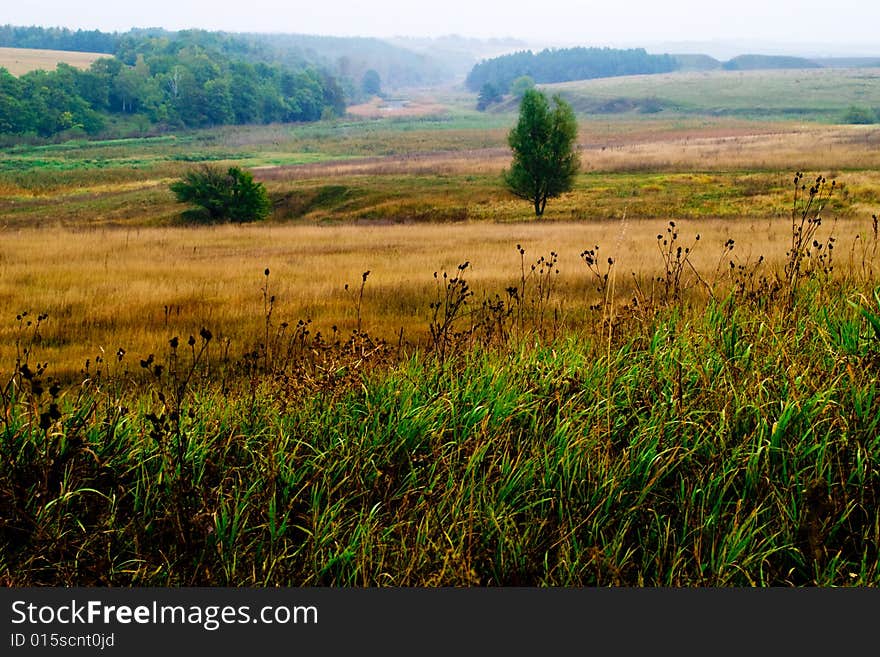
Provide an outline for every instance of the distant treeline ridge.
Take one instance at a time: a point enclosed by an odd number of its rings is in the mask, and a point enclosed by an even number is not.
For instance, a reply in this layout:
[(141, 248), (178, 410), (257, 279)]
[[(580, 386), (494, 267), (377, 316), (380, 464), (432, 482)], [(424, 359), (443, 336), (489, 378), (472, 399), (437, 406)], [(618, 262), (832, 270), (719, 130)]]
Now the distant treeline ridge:
[(487, 83), (499, 89), (506, 91), (514, 80), (523, 76), (531, 77), (536, 83), (550, 83), (606, 77), (670, 72), (679, 68), (676, 59), (669, 55), (650, 55), (643, 49), (579, 48), (546, 49), (536, 54), (529, 50), (485, 60), (474, 66), (466, 80), (467, 87), (473, 91), (478, 91)]
[[(0, 69), (0, 133), (49, 137), (65, 131), (82, 132), (92, 135), (101, 133), (113, 117), (159, 127), (199, 127), (230, 124), (313, 121), (329, 114), (342, 115), (345, 110), (344, 92), (336, 79), (327, 72), (305, 63), (282, 65), (253, 61), (259, 53), (249, 45), (222, 34), (194, 31), (176, 33), (174, 37), (130, 34), (116, 43), (115, 55), (97, 60), (86, 72), (60, 63), (55, 71), (34, 71), (17, 78), (4, 69)], [(51, 45), (47, 43), (32, 43), (38, 46)]]
[(118, 33), (107, 33), (96, 30), (79, 30), (73, 31), (67, 28), (52, 27), (48, 28), (32, 26), (28, 27), (8, 25), (0, 25), (0, 47), (8, 47), (101, 53), (114, 54), (121, 38)]

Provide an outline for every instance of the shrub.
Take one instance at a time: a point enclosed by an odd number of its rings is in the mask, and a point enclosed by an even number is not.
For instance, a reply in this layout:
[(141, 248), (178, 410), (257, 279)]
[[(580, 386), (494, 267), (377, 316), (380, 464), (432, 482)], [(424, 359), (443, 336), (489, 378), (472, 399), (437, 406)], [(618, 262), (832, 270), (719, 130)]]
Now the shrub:
[(231, 167), (225, 171), (213, 166), (203, 165), (202, 167), (189, 171), (179, 180), (170, 185), (170, 189), (181, 203), (189, 203), (199, 207), (198, 217), (212, 222), (227, 221), (242, 223), (265, 219), (271, 210), (271, 204), (266, 189), (262, 184), (253, 180), (252, 174), (237, 167)]
[(844, 115), (843, 122), (847, 124), (873, 124), (877, 122), (878, 116), (872, 109), (866, 107), (856, 106), (850, 106)]

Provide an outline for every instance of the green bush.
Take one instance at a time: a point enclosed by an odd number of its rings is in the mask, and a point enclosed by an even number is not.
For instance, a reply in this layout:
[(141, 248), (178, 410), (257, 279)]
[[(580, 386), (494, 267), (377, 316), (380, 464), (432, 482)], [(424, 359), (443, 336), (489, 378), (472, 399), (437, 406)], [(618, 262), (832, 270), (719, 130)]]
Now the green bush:
[[(213, 222), (228, 221), (243, 223), (265, 219), (272, 208), (266, 189), (262, 184), (253, 180), (252, 174), (237, 167), (231, 167), (225, 171), (213, 166), (203, 165), (202, 167), (189, 171), (179, 180), (171, 184), (170, 188), (179, 202), (193, 204), (201, 209), (194, 213), (196, 217)], [(193, 213), (186, 214), (193, 218)]]
[(871, 108), (856, 106), (851, 106), (844, 115), (843, 122), (847, 124), (872, 124), (876, 123), (878, 118), (876, 113)]

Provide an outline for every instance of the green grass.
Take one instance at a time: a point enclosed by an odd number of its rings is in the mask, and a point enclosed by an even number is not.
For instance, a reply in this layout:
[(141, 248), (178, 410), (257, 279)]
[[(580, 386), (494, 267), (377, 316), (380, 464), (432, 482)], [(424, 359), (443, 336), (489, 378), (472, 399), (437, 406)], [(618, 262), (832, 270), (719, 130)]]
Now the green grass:
[[(387, 173), (335, 176), (335, 181), (316, 172), (313, 178), (289, 180), (285, 171), (254, 170), (255, 179), (264, 181), (274, 202), (272, 221), (345, 222), (349, 221), (414, 222), (475, 220), (520, 221), (527, 215), (528, 206), (514, 199), (501, 185), (499, 175), (482, 173), (401, 173), (390, 166)], [(578, 176), (572, 191), (549, 203), (545, 220), (583, 221), (628, 218), (635, 220), (650, 219), (759, 218), (776, 219), (786, 216), (789, 191), (787, 173), (731, 171), (704, 173), (586, 173)], [(189, 167), (185, 162), (169, 163), (145, 175), (134, 164), (129, 167), (110, 165), (106, 168), (81, 162), (0, 175), (0, 179), (15, 185), (15, 192), (0, 200), (0, 221), (18, 227), (58, 224), (73, 226), (100, 225), (109, 222), (131, 226), (175, 225), (182, 210), (167, 187)], [(856, 182), (841, 185), (826, 206), (839, 218), (856, 216), (864, 206), (878, 201), (873, 175), (867, 173), (852, 177)]]
[(559, 92), (572, 103), (576, 111), (587, 114), (608, 112), (603, 107), (614, 101), (629, 100), (638, 104), (650, 99), (655, 101), (664, 113), (691, 115), (729, 116), (766, 120), (800, 120), (832, 123), (841, 122), (850, 106), (880, 107), (880, 92), (876, 83), (880, 73), (878, 69), (812, 69), (806, 70), (752, 71), (711, 71), (600, 79), (541, 86), (551, 92)]
[(243, 167), (287, 166), (363, 157), (403, 156), (430, 151), (455, 151), (499, 146), (505, 143), (502, 127), (510, 122), (502, 118), (485, 116), (472, 112), (457, 116), (435, 118), (370, 120), (296, 125), (238, 126), (186, 132), (179, 135), (94, 141), (77, 140), (45, 145), (15, 145), (0, 149), (0, 185), (6, 183), (32, 194), (49, 194), (96, 181), (107, 184), (177, 176), (194, 162), (231, 162)]

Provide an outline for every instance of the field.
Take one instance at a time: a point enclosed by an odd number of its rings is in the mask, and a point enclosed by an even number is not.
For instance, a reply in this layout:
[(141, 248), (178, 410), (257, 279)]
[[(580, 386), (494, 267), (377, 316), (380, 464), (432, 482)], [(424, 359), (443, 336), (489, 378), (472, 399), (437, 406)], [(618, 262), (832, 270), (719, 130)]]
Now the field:
[(742, 117), (754, 119), (787, 119), (830, 122), (840, 121), (848, 108), (853, 105), (871, 108), (880, 107), (880, 92), (877, 84), (880, 68), (860, 69), (819, 69), (756, 71), (725, 71), (695, 72), (602, 79), (546, 85), (546, 91), (562, 93), (577, 110), (612, 113), (631, 106), (648, 113), (662, 111), (675, 113)]
[(77, 68), (87, 69), (95, 60), (109, 56), (105, 53), (95, 53), (15, 48), (0, 47), (0, 68), (6, 68), (12, 75), (19, 76), (35, 70), (54, 70), (58, 63), (65, 63)]
[[(458, 96), (427, 115), (348, 119), (311, 125), (231, 128), (119, 141), (8, 146), (0, 165), (0, 388), (0, 583), (8, 585), (679, 586), (877, 586), (880, 488), (880, 308), (877, 212), (880, 208), (880, 129), (720, 116), (582, 116), (578, 140), (584, 168), (571, 192), (550, 202), (541, 221), (499, 185), (512, 113), (477, 114)], [(273, 216), (260, 225), (186, 226), (167, 184), (203, 161), (248, 166), (271, 193)], [(813, 203), (792, 182), (798, 170), (820, 189)], [(752, 84), (775, 90), (787, 74), (769, 73)], [(797, 224), (803, 218), (810, 239), (798, 242)], [(814, 111), (827, 111), (820, 93)]]

